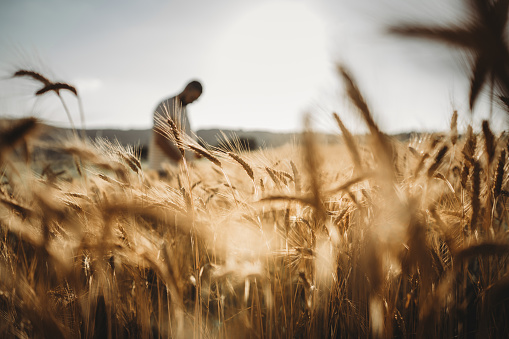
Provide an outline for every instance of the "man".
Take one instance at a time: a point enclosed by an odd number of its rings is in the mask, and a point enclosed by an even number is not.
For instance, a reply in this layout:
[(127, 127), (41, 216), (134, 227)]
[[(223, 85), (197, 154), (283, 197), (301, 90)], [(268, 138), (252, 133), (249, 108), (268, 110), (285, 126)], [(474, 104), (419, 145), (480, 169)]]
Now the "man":
[[(163, 172), (162, 162), (169, 162), (174, 164), (178, 164), (182, 157), (177, 145), (160, 134), (156, 131), (157, 127), (157, 120), (165, 120), (169, 117), (173, 120), (183, 133), (191, 134), (191, 130), (189, 121), (187, 117), (187, 106), (199, 98), (202, 92), (202, 85), (197, 81), (192, 81), (186, 85), (182, 92), (175, 96), (167, 99), (161, 102), (156, 109), (153, 116), (154, 127), (152, 131), (148, 154), (149, 167), (157, 171), (162, 174)], [(160, 118), (156, 120), (159, 115)]]

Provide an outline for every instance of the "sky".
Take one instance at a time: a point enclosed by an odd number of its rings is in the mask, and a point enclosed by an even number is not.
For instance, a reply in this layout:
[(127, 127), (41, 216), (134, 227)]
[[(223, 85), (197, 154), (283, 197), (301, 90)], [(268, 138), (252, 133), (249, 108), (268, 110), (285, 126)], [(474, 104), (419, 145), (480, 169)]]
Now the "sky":
[[(15, 117), (34, 115), (51, 124), (69, 127), (69, 122), (58, 98), (51, 94), (35, 98), (36, 84), (26, 79), (12, 79), (11, 75), (19, 68), (27, 68), (43, 73), (53, 80), (67, 82), (75, 86), (80, 94), (87, 128), (143, 129), (151, 127), (153, 110), (161, 100), (179, 93), (188, 81), (196, 79), (203, 83), (204, 91), (199, 100), (188, 107), (190, 123), (194, 130), (212, 128), (281, 131), (300, 131), (303, 127), (303, 115), (310, 114), (315, 128), (326, 131), (338, 131), (330, 115), (336, 111), (355, 133), (366, 129), (346, 98), (335, 70), (338, 62), (347, 67), (357, 81), (382, 129), (388, 133), (447, 130), (453, 109), (458, 109), (460, 127), (487, 117), (489, 111), (486, 94), (472, 115), (468, 108), (468, 77), (461, 63), (461, 55), (444, 46), (392, 36), (387, 33), (387, 26), (402, 22), (441, 22), (455, 20), (460, 1), (380, 0), (268, 0), (166, 1), (154, 0), (138, 1), (0, 0), (0, 116)], [(79, 103), (69, 94), (63, 97), (75, 124), (80, 127)], [(501, 113), (494, 116), (493, 124), (503, 129)]]

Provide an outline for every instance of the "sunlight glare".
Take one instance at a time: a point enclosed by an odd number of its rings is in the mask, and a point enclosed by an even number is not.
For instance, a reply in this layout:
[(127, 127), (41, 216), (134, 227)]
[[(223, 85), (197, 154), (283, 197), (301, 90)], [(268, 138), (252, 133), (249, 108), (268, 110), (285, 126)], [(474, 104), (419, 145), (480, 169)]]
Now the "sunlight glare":
[[(282, 122), (292, 119), (295, 127), (305, 104), (310, 102), (318, 87), (330, 73), (326, 47), (325, 25), (322, 19), (305, 4), (284, 1), (267, 3), (259, 5), (236, 19), (214, 47), (212, 62), (215, 73), (208, 85), (210, 96), (221, 102), (221, 106), (226, 112), (241, 111), (247, 113), (239, 117), (230, 117), (237, 120), (223, 122), (249, 128), (267, 125), (262, 122), (267, 118), (273, 119), (276, 112)], [(236, 100), (223, 100), (226, 96)], [(275, 125), (280, 124), (274, 120)]]

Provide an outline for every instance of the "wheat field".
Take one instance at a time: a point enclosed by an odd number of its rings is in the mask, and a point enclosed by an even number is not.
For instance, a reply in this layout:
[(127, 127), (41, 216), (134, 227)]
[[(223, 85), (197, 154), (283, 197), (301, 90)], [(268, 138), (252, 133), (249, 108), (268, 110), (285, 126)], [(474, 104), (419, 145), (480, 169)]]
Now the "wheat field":
[[(456, 111), (446, 132), (417, 136), (404, 143), (381, 132), (356, 84), (345, 69), (340, 69), (350, 99), (370, 131), (363, 139), (350, 133), (337, 113), (330, 116), (337, 122), (338, 144), (323, 144), (308, 125), (299, 141), (280, 148), (246, 152), (232, 139), (217, 148), (201, 146), (160, 118), (159, 132), (177, 143), (182, 153), (194, 152), (203, 159), (168, 168), (164, 180), (141, 165), (138, 149), (101, 140), (93, 142), (80, 137), (78, 132), (60, 141), (44, 142), (36, 137), (45, 126), (33, 117), (3, 123), (0, 135), (0, 338), (354, 338), (509, 337), (509, 300), (508, 165), (509, 141), (507, 134), (494, 135), (487, 120), (480, 126), (469, 126), (466, 134), (458, 135)], [(28, 77), (44, 86), (36, 95), (66, 91), (79, 95), (72, 85), (52, 82), (37, 72), (21, 70), (15, 76)], [(42, 150), (65, 155), (63, 164), (37, 158)]]

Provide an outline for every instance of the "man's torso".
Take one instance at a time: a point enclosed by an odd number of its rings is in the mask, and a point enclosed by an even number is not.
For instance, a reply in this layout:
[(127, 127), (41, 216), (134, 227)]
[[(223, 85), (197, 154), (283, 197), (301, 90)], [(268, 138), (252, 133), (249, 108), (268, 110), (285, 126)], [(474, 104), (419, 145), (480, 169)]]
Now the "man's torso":
[[(162, 169), (162, 163), (167, 162), (174, 163), (157, 144), (155, 140), (155, 133), (159, 133), (155, 129), (166, 123), (168, 118), (172, 119), (180, 130), (180, 131), (189, 135), (191, 134), (191, 129), (189, 121), (187, 117), (187, 112), (186, 107), (181, 104), (177, 97), (171, 97), (161, 102), (153, 113), (153, 126), (149, 148), (148, 156), (149, 166), (151, 169), (160, 170)], [(175, 144), (168, 140), (168, 143), (171, 143), (176, 148)]]

